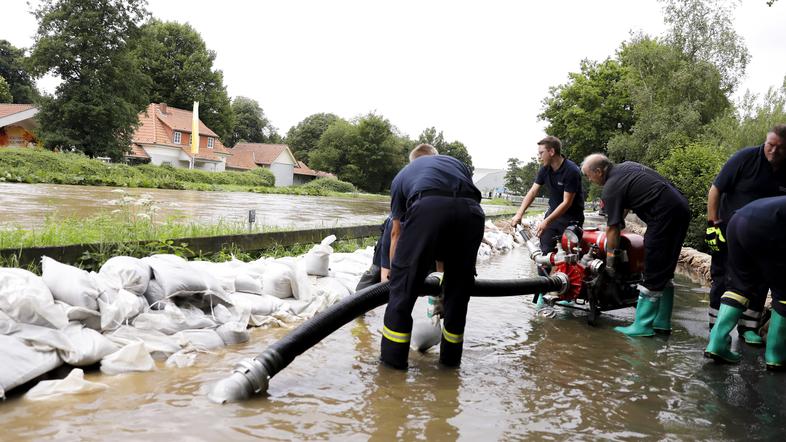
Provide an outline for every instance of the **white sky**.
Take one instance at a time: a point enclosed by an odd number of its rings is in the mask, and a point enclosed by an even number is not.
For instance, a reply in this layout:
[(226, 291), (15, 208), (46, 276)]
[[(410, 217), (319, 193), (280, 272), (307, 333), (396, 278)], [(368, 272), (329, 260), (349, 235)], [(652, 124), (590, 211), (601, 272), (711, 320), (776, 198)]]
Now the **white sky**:
[[(557, 0), (533, 2), (492, 0), (481, 1), (337, 1), (149, 0), (149, 11), (160, 20), (188, 22), (201, 34), (208, 47), (218, 53), (214, 67), (222, 70), (230, 96), (246, 96), (257, 100), (281, 134), (312, 113), (331, 112), (347, 119), (373, 111), (389, 119), (402, 132), (415, 139), (423, 129), (432, 126), (443, 131), (447, 141), (460, 140), (467, 146), (476, 167), (504, 168), (510, 156), (526, 160), (537, 152), (536, 141), (542, 138), (544, 123), (536, 120), (549, 87), (566, 82), (568, 72), (578, 71), (580, 59), (601, 60), (610, 57), (632, 30), (657, 35), (664, 31), (659, 4), (654, 0)], [(745, 0), (735, 13), (737, 30), (745, 40), (753, 59), (740, 89), (762, 94), (771, 86), (780, 86), (786, 73), (786, 0), (767, 8), (765, 0)], [(37, 25), (24, 0), (4, 0), (0, 37), (19, 47), (30, 47)], [(51, 93), (55, 82), (44, 78), (38, 85)]]

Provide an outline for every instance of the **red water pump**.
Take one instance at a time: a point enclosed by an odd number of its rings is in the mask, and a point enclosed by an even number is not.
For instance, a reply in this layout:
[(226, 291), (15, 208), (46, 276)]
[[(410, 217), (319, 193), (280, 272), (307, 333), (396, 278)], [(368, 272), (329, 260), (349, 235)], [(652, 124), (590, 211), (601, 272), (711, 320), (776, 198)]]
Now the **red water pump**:
[[(617, 266), (614, 277), (609, 276), (605, 270), (606, 244), (606, 232), (597, 228), (590, 228), (583, 230), (577, 226), (570, 226), (565, 231), (557, 247), (557, 251), (545, 254), (541, 252), (536, 238), (527, 240), (530, 257), (538, 264), (549, 269), (553, 273), (559, 272), (566, 275), (569, 281), (569, 287), (567, 291), (556, 296), (546, 296), (548, 304), (588, 311), (589, 324), (594, 324), (601, 312), (634, 306), (638, 298), (637, 284), (641, 281), (644, 268), (644, 241), (641, 235), (622, 231), (619, 247), (622, 251), (622, 264)], [(521, 234), (527, 239), (527, 235)]]

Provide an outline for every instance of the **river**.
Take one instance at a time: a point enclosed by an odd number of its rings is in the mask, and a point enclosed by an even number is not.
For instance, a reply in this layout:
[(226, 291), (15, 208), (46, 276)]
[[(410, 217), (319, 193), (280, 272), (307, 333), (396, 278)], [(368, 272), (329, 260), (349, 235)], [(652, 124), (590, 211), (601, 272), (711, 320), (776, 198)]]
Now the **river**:
[[(32, 228), (41, 226), (47, 217), (56, 219), (62, 217), (84, 217), (116, 209), (111, 203), (126, 195), (137, 199), (146, 194), (159, 209), (155, 217), (161, 220), (174, 217), (188, 223), (246, 222), (249, 210), (256, 210), (256, 224), (286, 228), (314, 228), (381, 223), (389, 211), (389, 201), (368, 199), (360, 197), (321, 197), (241, 192), (211, 192), (180, 190), (125, 188), (47, 184), (26, 184), (0, 183), (0, 228)], [(494, 214), (511, 207), (492, 205), (482, 205), (487, 214)]]
[[(218, 406), (205, 397), (212, 383), (228, 375), (237, 360), (254, 356), (288, 332), (282, 329), (253, 329), (251, 342), (200, 355), (195, 366), (183, 369), (165, 368), (161, 362), (155, 372), (110, 377), (94, 372), (86, 374), (88, 380), (109, 384), (108, 391), (37, 403), (17, 396), (0, 405), (0, 426), (3, 440), (143, 440), (147, 441), (244, 440), (386, 440), (473, 441), (538, 439), (551, 440), (741, 440), (781, 440), (784, 431), (786, 375), (765, 372), (762, 351), (746, 347), (741, 365), (721, 367), (701, 357), (706, 341), (707, 292), (683, 277), (677, 279), (674, 333), (668, 337), (630, 339), (612, 330), (614, 326), (630, 322), (633, 309), (604, 313), (597, 327), (589, 327), (582, 313), (560, 309), (555, 318), (537, 316), (529, 296), (513, 298), (475, 298), (470, 303), (462, 366), (457, 371), (438, 367), (436, 353), (410, 354), (410, 370), (401, 373), (378, 365), (380, 331), (384, 307), (372, 311), (344, 327), (307, 352), (271, 380), (268, 394), (240, 403)], [(535, 271), (523, 248), (479, 263), (480, 278), (528, 277)], [(425, 303), (420, 300), (414, 314), (424, 318)]]

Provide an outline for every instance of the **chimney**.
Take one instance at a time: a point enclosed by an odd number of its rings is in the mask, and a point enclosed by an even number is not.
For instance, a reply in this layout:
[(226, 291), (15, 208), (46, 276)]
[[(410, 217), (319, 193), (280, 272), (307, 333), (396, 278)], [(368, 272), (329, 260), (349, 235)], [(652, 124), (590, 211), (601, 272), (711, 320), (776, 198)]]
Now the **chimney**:
[(163, 114), (167, 114), (167, 104), (165, 103), (160, 103), (159, 107), (162, 113)]

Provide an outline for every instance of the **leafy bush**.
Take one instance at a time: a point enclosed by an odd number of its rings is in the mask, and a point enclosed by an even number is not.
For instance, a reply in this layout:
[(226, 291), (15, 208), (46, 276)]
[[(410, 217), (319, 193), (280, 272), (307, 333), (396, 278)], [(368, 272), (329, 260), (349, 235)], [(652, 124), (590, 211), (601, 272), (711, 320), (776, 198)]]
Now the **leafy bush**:
[(687, 197), (691, 211), (691, 223), (686, 239), (685, 244), (703, 251), (707, 251), (704, 241), (706, 221), (707, 193), (712, 182), (727, 159), (723, 152), (718, 150), (715, 146), (705, 143), (694, 143), (681, 148), (673, 149), (669, 154), (657, 167), (657, 171), (672, 182)]
[(301, 186), (302, 187), (308, 189), (316, 189), (326, 191), (339, 192), (344, 193), (355, 192), (356, 188), (353, 184), (333, 178), (323, 177), (314, 180)]

